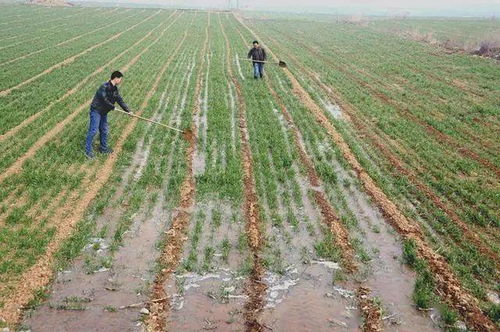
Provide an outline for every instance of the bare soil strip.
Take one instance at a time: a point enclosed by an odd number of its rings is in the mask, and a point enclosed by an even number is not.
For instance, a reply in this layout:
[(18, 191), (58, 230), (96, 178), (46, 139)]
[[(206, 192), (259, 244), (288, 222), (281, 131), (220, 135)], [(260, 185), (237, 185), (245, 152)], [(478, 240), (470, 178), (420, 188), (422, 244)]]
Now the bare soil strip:
[[(54, 137), (63, 130), (65, 126), (69, 123), (84, 109), (90, 104), (91, 100), (91, 99), (82, 104), (72, 113), (45, 134), (38, 140), (31, 147), (24, 155), (19, 158), (8, 168), (0, 175), (0, 183), (10, 176), (19, 172), (20, 172), (25, 161), (33, 157), (36, 152)], [(153, 42), (146, 47), (129, 62), (121, 71), (125, 72), (139, 60), (140, 56), (146, 52), (149, 48), (158, 42), (158, 41), (164, 34), (176, 21), (181, 16), (179, 15), (171, 22)], [(100, 68), (101, 72), (103, 67)]]
[[(122, 205), (115, 205), (123, 199), (129, 203), (130, 196), (125, 189), (136, 181), (144, 162), (145, 155), (144, 148), (148, 150), (152, 143), (151, 139), (144, 143), (144, 138), (153, 132), (145, 132), (141, 141), (137, 144), (131, 166), (124, 171), (122, 179), (107, 208), (96, 220), (96, 229), (100, 235), (107, 228), (106, 235), (101, 235), (97, 238), (92, 238), (90, 244), (86, 246), (82, 254), (67, 271), (58, 273), (49, 297), (45, 303), (33, 312), (27, 312), (23, 324), (35, 331), (61, 330), (86, 331), (94, 330), (121, 331), (129, 331), (135, 325), (137, 329), (140, 310), (148, 300), (147, 285), (152, 281), (154, 264), (158, 255), (155, 245), (162, 235), (166, 220), (170, 220), (170, 211), (161, 208), (167, 198), (162, 194), (150, 211), (147, 207), (148, 202), (147, 198), (139, 212), (133, 218), (133, 223), (124, 234), (124, 240), (115, 254), (109, 249), (122, 217), (126, 211)], [(165, 98), (172, 84), (179, 83), (170, 75), (154, 114), (160, 120), (169, 104), (170, 97)], [(94, 270), (98, 268), (87, 264), (87, 259), (94, 263), (94, 257), (96, 262), (103, 258), (112, 258), (112, 264), (108, 271), (98, 270), (94, 273), (89, 274), (89, 268)], [(84, 311), (67, 310), (68, 300), (82, 298), (87, 300)], [(170, 123), (182, 107), (178, 107), (182, 102), (179, 97), (173, 105), (173, 110), (170, 116)], [(170, 166), (164, 174), (164, 182), (171, 176)], [(176, 135), (171, 150), (180, 138)], [(99, 250), (87, 247), (99, 244)], [(151, 124), (147, 124), (148, 129), (156, 130)], [(190, 82), (189, 74), (182, 79)], [(175, 65), (174, 72), (180, 67)]]
[[(19, 124), (2, 135), (0, 135), (0, 142), (16, 134), (20, 130), (35, 120), (41, 115), (45, 112), (49, 110), (55, 105), (60, 102), (64, 100), (75, 93), (94, 76), (102, 72), (104, 69), (106, 67), (113, 63), (150, 36), (152, 33), (164, 23), (161, 23), (156, 27), (150, 30), (151, 31), (128, 48), (119, 54), (102, 66), (98, 68), (92, 73), (86, 77), (82, 79), (79, 83), (55, 101), (51, 102), (50, 104), (40, 111), (32, 115)], [(173, 15), (177, 13), (175, 10), (167, 19), (167, 20), (171, 19)], [(179, 18), (177, 17), (175, 20)]]
[(10, 88), (0, 91), (0, 97), (6, 96), (13, 91), (18, 89), (51, 72), (57, 69), (67, 65), (73, 62), (78, 58), (86, 54), (94, 49), (99, 47), (116, 39), (128, 31), (149, 20), (160, 13), (160, 10), (149, 16), (143, 20), (131, 26), (125, 30), (114, 35), (108, 39), (92, 46), (79, 53), (72, 56), (46, 69), (40, 73)]
[[(25, 17), (24, 18), (24, 19), (7, 22), (4, 22), (0, 23), (0, 25), (10, 25), (16, 23), (22, 23), (26, 24), (33, 20), (33, 18)], [(114, 12), (118, 10), (118, 7), (115, 8), (107, 11), (103, 11), (102, 14), (107, 15)], [(8, 17), (4, 18), (7, 19), (13, 17), (19, 17), (24, 15), (15, 15), (13, 16)], [(42, 17), (37, 17), (38, 21), (41, 21), (39, 20), (44, 18)], [(33, 15), (37, 12), (33, 12), (28, 15)], [(129, 10), (125, 10), (124, 12), (128, 11)]]
[[(53, 270), (54, 256), (61, 245), (72, 233), (74, 228), (83, 216), (87, 208), (108, 180), (112, 173), (115, 164), (127, 138), (136, 126), (137, 118), (132, 118), (125, 128), (118, 140), (114, 148), (114, 153), (110, 155), (103, 165), (99, 167), (99, 172), (91, 177), (86, 179), (84, 185), (87, 189), (80, 198), (77, 194), (72, 196), (60, 210), (54, 215), (54, 219), (59, 220), (58, 226), (55, 234), (52, 240), (47, 247), (45, 254), (30, 269), (23, 273), (13, 294), (5, 301), (3, 306), (0, 310), (0, 318), (4, 319), (8, 324), (13, 325), (17, 323), (21, 317), (22, 309), (27, 303), (33, 299), (33, 292), (49, 283), (53, 275)], [(182, 43), (179, 43), (177, 48), (158, 73), (155, 81), (145, 98), (138, 113), (140, 115), (157, 89), (159, 82), (173, 58), (181, 47)]]
[(459, 90), (470, 94), (477, 98), (483, 98), (486, 96), (482, 93), (480, 93), (475, 91), (471, 88), (464, 84), (456, 80), (451, 80), (447, 78), (435, 75), (433, 72), (420, 69), (414, 66), (410, 67), (416, 72), (423, 75), (431, 78), (447, 85), (451, 85), (458, 89)]
[[(35, 26), (45, 24), (51, 22), (62, 20), (66, 20), (72, 17), (77, 16), (82, 14), (82, 12), (86, 11), (86, 8), (82, 8), (82, 10), (80, 10), (76, 13), (64, 17), (60, 17), (37, 23), (34, 24), (29, 27), (31, 28)], [(16, 26), (12, 27), (10, 27), (5, 29), (4, 28), (2, 32), (5, 32), (13, 30), (20, 28)], [(10, 38), (15, 38), (18, 36), (10, 36), (12, 37), (7, 37)], [(97, 7), (96, 11), (101, 9)]]
[[(314, 197), (323, 217), (323, 222), (329, 226), (331, 232), (335, 239), (335, 244), (341, 248), (342, 262), (345, 269), (349, 272), (355, 272), (358, 268), (356, 261), (354, 250), (349, 240), (349, 234), (338, 217), (333, 208), (326, 198), (323, 191), (318, 189), (314, 191)], [(280, 106), (283, 115), (292, 131), (296, 148), (299, 153), (300, 159), (307, 172), (310, 186), (314, 188), (319, 188), (322, 186), (321, 181), (312, 161), (306, 152), (301, 134), (294, 122), (283, 101), (273, 88), (270, 81), (266, 78), (266, 83), (271, 93)], [(382, 326), (380, 310), (378, 310), (378, 315), (375, 314), (375, 310), (372, 299), (368, 298), (369, 290), (363, 294), (363, 302), (360, 302), (360, 308), (365, 319), (363, 331), (380, 331)], [(360, 285), (359, 290), (367, 290), (369, 289)], [(278, 60), (273, 53), (269, 51), (276, 62)], [(241, 38), (245, 42), (244, 37), (238, 29)], [(379, 326), (378, 330), (367, 328)]]
[(359, 287), (356, 293), (361, 312), (363, 313), (364, 321), (362, 329), (365, 332), (377, 332), (382, 331), (381, 309), (374, 303), (374, 300), (369, 297), (370, 293), (370, 289), (363, 287)]
[[(468, 324), (473, 328), (480, 331), (496, 331), (498, 327), (479, 309), (478, 300), (462, 287), (459, 281), (443, 257), (435, 252), (426, 242), (417, 222), (408, 219), (399, 211), (397, 207), (382, 191), (359, 163), (342, 136), (337, 132), (324, 113), (288, 69), (284, 69), (293, 86), (293, 91), (327, 131), (357, 175), (367, 192), (377, 204), (387, 219), (403, 238), (414, 241), (420, 256), (427, 261), (432, 272), (437, 286), (436, 291), (446, 302), (455, 308), (461, 313)], [(239, 16), (235, 15), (238, 21), (254, 36), (258, 37), (243, 21)]]
[[(165, 331), (167, 314), (170, 310), (170, 303), (169, 298), (165, 291), (164, 285), (177, 267), (182, 255), (182, 250), (185, 240), (187, 239), (186, 232), (191, 219), (192, 210), (194, 205), (196, 185), (193, 167), (193, 161), (197, 145), (197, 136), (198, 130), (196, 121), (192, 121), (191, 129), (185, 136), (189, 144), (186, 150), (187, 169), (187, 173), (181, 186), (181, 197), (179, 206), (177, 209), (171, 225), (164, 240), (164, 246), (159, 261), (162, 268), (156, 277), (153, 285), (149, 309), (150, 313), (146, 322), (148, 331)], [(201, 111), (201, 102), (199, 97), (201, 89), (202, 72), (204, 67), (204, 58), (208, 45), (209, 40), (208, 25), (205, 30), (205, 40), (203, 48), (200, 53), (201, 63), (197, 73), (197, 79), (195, 89), (194, 97), (196, 101), (192, 113), (194, 119)]]
[(500, 169), (488, 160), (482, 157), (468, 148), (464, 147), (453, 138), (430, 125), (426, 122), (413, 114), (406, 108), (394, 100), (382, 93), (376, 90), (370, 85), (359, 80), (358, 83), (370, 91), (378, 99), (385, 103), (393, 106), (397, 110), (399, 114), (424, 128), (426, 132), (434, 136), (438, 141), (443, 142), (456, 149), (456, 151), (463, 156), (474, 160), (490, 170), (500, 179)]
[(334, 88), (327, 86), (312, 72), (298, 63), (297, 66), (312, 79), (317, 81), (320, 86), (344, 112), (348, 115), (347, 119), (354, 124), (355, 128), (371, 141), (372, 145), (377, 148), (400, 174), (404, 175), (424, 194), (434, 203), (434, 205), (446, 213), (450, 218), (462, 231), (467, 239), (476, 246), (479, 251), (484, 255), (488, 257), (496, 264), (500, 264), (498, 260), (498, 254), (485, 244), (483, 240), (478, 235), (476, 231), (472, 231), (466, 222), (462, 220), (454, 210), (450, 207), (424, 183), (418, 179), (415, 173), (406, 167), (402, 161), (390, 151), (380, 138), (369, 129), (366, 123), (361, 120), (358, 116), (353, 105), (343, 100), (334, 90)]
[[(355, 258), (354, 250), (350, 242), (348, 233), (334, 209), (326, 198), (324, 192), (320, 190), (314, 190), (314, 196), (317, 204), (320, 208), (324, 223), (329, 226), (331, 232), (335, 239), (335, 244), (341, 248), (343, 261), (343, 266), (350, 272), (357, 270)], [(275, 99), (279, 104), (282, 112), (292, 131), (296, 147), (303, 165), (306, 168), (310, 185), (314, 188), (319, 188), (322, 186), (321, 181), (312, 162), (305, 149), (302, 138), (294, 122), (282, 100), (278, 95), (271, 85), (270, 81), (266, 79), (268, 87)]]
[[(467, 148), (464, 147), (453, 138), (430, 125), (423, 120), (414, 115), (403, 105), (383, 93), (382, 93), (374, 88), (369, 84), (352, 75), (349, 71), (335, 63), (330, 59), (325, 56), (319, 55), (322, 59), (324, 61), (343, 73), (368, 90), (373, 96), (381, 101), (394, 107), (400, 115), (418, 124), (430, 134), (434, 136), (439, 142), (443, 142), (455, 148), (457, 152), (468, 158), (472, 159), (478, 162), (495, 173), (497, 177), (500, 177), (500, 169), (488, 160), (480, 156), (476, 153)], [(301, 41), (295, 38), (292, 39), (313, 54), (318, 55), (315, 50)], [(477, 140), (477, 137), (473, 136), (471, 138)], [(363, 76), (368, 73), (362, 72)], [(360, 71), (355, 68), (356, 71), (360, 72)], [(480, 144), (485, 146), (488, 144)]]
[[(27, 40), (21, 40), (11, 44), (0, 47), (0, 50), (13, 47), (20, 45), (25, 44), (34, 40), (36, 40), (40, 39), (40, 36), (36, 36), (36, 37), (25, 39)], [(43, 34), (43, 37), (47, 37), (52, 35), (60, 33), (60, 29), (58, 29), (57, 28), (61, 27), (68, 24), (63, 24), (54, 27), (50, 29), (46, 29), (38, 31), (39, 32), (55, 29), (56, 29), (58, 30), (52, 32)]]
[(253, 265), (248, 282), (246, 286), (246, 293), (249, 298), (244, 307), (244, 313), (245, 323), (248, 331), (262, 331), (264, 327), (259, 318), (264, 306), (264, 298), (267, 287), (263, 281), (264, 269), (262, 265), (262, 259), (260, 255), (263, 245), (263, 237), (260, 228), (262, 224), (258, 203), (258, 199), (256, 191), (251, 148), (250, 149), (249, 136), (246, 115), (246, 107), (240, 85), (233, 73), (231, 63), (231, 50), (229, 41), (220, 20), (219, 21), (226, 44), (226, 61), (229, 75), (236, 89), (236, 97), (240, 109), (239, 118), (239, 124), (242, 148), (242, 156), (244, 188), (244, 212), (247, 223), (246, 230), (253, 259)]
[[(64, 23), (57, 25), (47, 28), (39, 30), (39, 32), (41, 32), (58, 29), (65, 26), (69, 25), (69, 23)], [(2, 42), (6, 40), (23, 37), (27, 35), (31, 35), (31, 33), (24, 33), (26, 34), (21, 34), (17, 36), (13, 36), (1, 39), (0, 38), (0, 42)], [(57, 33), (59, 31), (57, 31), (53, 33)]]
[[(42, 52), (49, 49), (61, 46), (81, 38), (88, 35), (107, 28), (118, 23), (129, 19), (134, 16), (137, 16), (137, 12), (132, 15), (119, 20), (111, 21), (113, 23), (110, 23), (90, 31), (81, 34), (56, 44), (38, 50), (15, 58), (4, 62), (0, 64), (0, 66), (4, 66), (12, 63), (26, 58)], [(114, 18), (107, 17), (106, 20), (113, 20)]]

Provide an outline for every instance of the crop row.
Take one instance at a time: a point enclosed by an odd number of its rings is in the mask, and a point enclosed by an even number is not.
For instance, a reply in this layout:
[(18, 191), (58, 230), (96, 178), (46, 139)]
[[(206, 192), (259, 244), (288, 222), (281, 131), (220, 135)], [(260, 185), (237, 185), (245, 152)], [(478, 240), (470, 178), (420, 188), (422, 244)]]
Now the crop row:
[[(100, 159), (90, 163), (85, 162), (80, 148), (87, 122), (87, 112), (82, 112), (74, 120), (66, 125), (63, 130), (39, 150), (24, 166), (21, 172), (6, 181), (5, 187), (9, 193), (16, 187), (25, 188), (23, 195), (27, 200), (8, 215), (2, 228), (2, 242), (8, 243), (2, 256), (2, 302), (13, 292), (20, 294), (16, 281), (31, 268), (38, 267), (39, 262), (48, 245), (51, 249), (47, 252), (53, 255), (80, 219), (81, 215), (92, 199), (99, 191), (111, 174), (116, 158)], [(155, 93), (159, 85), (164, 85), (166, 78), (159, 75), (159, 68), (165, 65), (168, 55), (160, 51), (167, 47), (171, 47), (179, 40), (170, 38), (168, 34), (162, 34), (162, 38), (135, 61), (137, 61), (126, 73), (129, 83), (123, 86), (124, 96), (134, 110), (142, 105), (144, 109), (138, 111), (149, 117), (157, 105), (149, 104), (152, 97), (157, 103), (159, 96)], [(127, 124), (130, 120), (117, 114), (110, 115), (113, 130), (119, 132), (121, 128), (128, 127), (120, 136), (111, 134), (111, 144), (125, 151), (133, 149), (138, 139), (137, 133), (129, 135), (133, 131), (136, 121)], [(48, 197), (59, 202), (48, 217), (40, 219), (38, 211), (45, 208), (35, 203)], [(189, 18), (180, 16), (180, 21), (174, 25), (177, 30), (184, 22), (189, 23)], [(130, 61), (130, 57), (120, 61), (122, 69)], [(24, 301), (27, 294), (21, 293), (20, 301)], [(76, 210), (67, 210), (70, 205), (77, 206)], [(12, 302), (8, 302), (3, 309), (7, 311)], [(155, 80), (150, 79), (158, 76), (155, 87)], [(157, 57), (160, 53), (166, 56)], [(139, 129), (145, 130), (142, 124)], [(58, 199), (61, 194), (64, 199)]]
[[(463, 243), (463, 239), (455, 241), (451, 241), (456, 243), (452, 250), (446, 251), (445, 256), (453, 267), (458, 275), (463, 281), (465, 286), (475, 293), (475, 295), (486, 301), (486, 295), (485, 290), (492, 286), (487, 282), (483, 283), (485, 277), (494, 280), (495, 268), (491, 263), (486, 263), (479, 267), (477, 263), (477, 251), (469, 245)], [(348, 138), (349, 143), (356, 153), (358, 158), (363, 161), (363, 166), (373, 174), (376, 168), (371, 164), (375, 160), (380, 160), (380, 157), (373, 148), (366, 149), (365, 152), (359, 150), (356, 136), (360, 134), (354, 133), (350, 133), (354, 136)], [(391, 168), (381, 172), (384, 179), (382, 181), (382, 176), (376, 175), (375, 177), (388, 192), (387, 187), (400, 184), (404, 177), (388, 181), (386, 174), (391, 174)], [(304, 79), (300, 80), (308, 83), (310, 94), (317, 96), (322, 94), (314, 91), (322, 89), (321, 85), (314, 81), (314, 77), (306, 77), (304, 70), (300, 73)], [(330, 115), (330, 120), (345, 134), (349, 124), (344, 120), (339, 120)], [(430, 219), (432, 227), (442, 227), (434, 219)], [(342, 81), (330, 87), (336, 89), (340, 86), (343, 89), (342, 85), (346, 83)], [(401, 196), (402, 188), (390, 195)], [(301, 61), (309, 63), (310, 59), (304, 58), (302, 53)], [(328, 71), (328, 67), (323, 64), (321, 71)], [(431, 239), (431, 243), (436, 240), (436, 237), (429, 235)], [(441, 230), (440, 237), (448, 238)], [(441, 251), (442, 246), (436, 243), (436, 247)], [(371, 159), (367, 160), (365, 157), (369, 152)], [(327, 95), (329, 91), (322, 91), (323, 96)], [(453, 228), (453, 223), (448, 222), (449, 227)], [(277, 43), (271, 43), (273, 48)], [(443, 220), (442, 214), (439, 219)], [(424, 214), (424, 218), (429, 217)], [(453, 232), (458, 232), (455, 228)], [(396, 201), (405, 199), (401, 198)], [(285, 52), (283, 56), (287, 56)], [(355, 87), (351, 87), (351, 91)], [(318, 103), (322, 100), (318, 99)], [(435, 209), (429, 211), (436, 211)]]

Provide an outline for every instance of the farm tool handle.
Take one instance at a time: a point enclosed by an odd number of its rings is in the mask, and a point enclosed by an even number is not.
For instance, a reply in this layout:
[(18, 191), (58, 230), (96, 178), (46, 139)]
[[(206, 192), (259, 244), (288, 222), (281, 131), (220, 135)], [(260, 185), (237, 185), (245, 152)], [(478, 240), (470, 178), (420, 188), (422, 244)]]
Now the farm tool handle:
[(286, 63), (283, 61), (279, 60), (279, 62), (278, 63), (266, 61), (256, 60), (250, 59), (246, 58), (248, 59), (242, 59), (244, 60), (254, 62), (263, 63), (267, 63), (279, 65), (281, 67), (287, 67)]
[(169, 129), (177, 131), (182, 133), (183, 131), (179, 129), (172, 127), (169, 126), (159, 122), (146, 118), (142, 117), (138, 115), (129, 113), (125, 111), (118, 109), (114, 109), (117, 111), (128, 115), (129, 116), (135, 117), (139, 119), (159, 125)]

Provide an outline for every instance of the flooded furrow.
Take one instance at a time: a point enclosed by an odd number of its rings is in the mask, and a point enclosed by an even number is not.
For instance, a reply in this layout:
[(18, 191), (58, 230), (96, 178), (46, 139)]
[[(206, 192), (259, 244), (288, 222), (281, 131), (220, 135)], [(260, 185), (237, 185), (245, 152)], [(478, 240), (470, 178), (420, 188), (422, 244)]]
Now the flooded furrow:
[[(125, 231), (122, 245), (114, 252), (113, 245), (115, 233), (126, 211), (119, 201), (127, 202), (127, 187), (138, 180), (137, 176), (144, 162), (143, 145), (138, 144), (131, 165), (123, 174), (123, 179), (110, 201), (110, 205), (96, 221), (97, 236), (90, 239), (82, 254), (69, 269), (58, 273), (54, 285), (47, 302), (33, 312), (27, 313), (23, 324), (35, 330), (68, 331), (87, 331), (95, 329), (108, 330), (140, 330), (142, 323), (140, 315), (148, 300), (148, 286), (153, 280), (153, 272), (155, 261), (159, 254), (156, 248), (156, 244), (171, 218), (171, 212), (163, 208), (167, 199), (161, 192), (157, 201), (151, 210), (147, 208), (147, 201), (133, 219), (129, 230)], [(155, 111), (156, 115), (161, 118), (170, 103), (164, 92)], [(169, 117), (171, 118), (183, 110), (175, 105)], [(173, 76), (167, 83), (165, 91), (173, 84)], [(164, 181), (169, 178), (170, 170), (165, 174)], [(185, 76), (183, 82), (190, 79)], [(147, 124), (149, 129), (152, 124)]]
[[(167, 321), (167, 317), (171, 308), (171, 302), (172, 296), (166, 284), (177, 267), (181, 258), (183, 245), (186, 239), (185, 235), (192, 216), (192, 212), (195, 201), (195, 193), (196, 187), (193, 164), (195, 153), (197, 148), (198, 132), (198, 128), (194, 118), (200, 111), (201, 106), (198, 98), (195, 102), (192, 112), (191, 130), (184, 133), (184, 137), (188, 142), (188, 146), (185, 153), (187, 168), (185, 177), (181, 185), (180, 202), (177, 208), (174, 212), (173, 220), (164, 240), (164, 246), (159, 260), (160, 270), (157, 275), (153, 284), (151, 298), (149, 305), (149, 315), (146, 320), (147, 330), (154, 331), (162, 331), (166, 329)], [(197, 79), (195, 87), (195, 97), (199, 96), (201, 87), (201, 74), (204, 67), (204, 62), (202, 59), (197, 74)], [(210, 13), (208, 16), (208, 24), (205, 30), (205, 40), (204, 45), (200, 52), (200, 58), (203, 58), (208, 46), (209, 38)]]

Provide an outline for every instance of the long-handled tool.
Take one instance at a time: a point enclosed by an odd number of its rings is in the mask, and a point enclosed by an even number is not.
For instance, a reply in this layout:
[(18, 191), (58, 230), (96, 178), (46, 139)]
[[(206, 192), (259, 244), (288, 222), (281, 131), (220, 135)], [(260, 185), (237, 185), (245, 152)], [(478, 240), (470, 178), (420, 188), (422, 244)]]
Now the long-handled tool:
[(135, 114), (131, 114), (122, 110), (115, 108), (116, 111), (126, 114), (129, 116), (135, 117), (142, 120), (157, 124), (158, 125), (162, 126), (169, 129), (173, 130), (183, 133), (185, 132), (177, 128), (172, 127), (156, 121), (146, 118), (140, 116)]
[(265, 63), (274, 64), (284, 68), (288, 67), (287, 66), (287, 64), (283, 61), (279, 60), (279, 62), (278, 63), (266, 61), (255, 60), (251, 59), (241, 59), (247, 61), (262, 63)]

